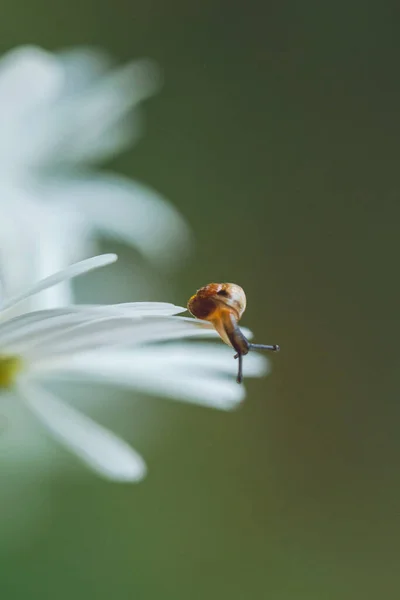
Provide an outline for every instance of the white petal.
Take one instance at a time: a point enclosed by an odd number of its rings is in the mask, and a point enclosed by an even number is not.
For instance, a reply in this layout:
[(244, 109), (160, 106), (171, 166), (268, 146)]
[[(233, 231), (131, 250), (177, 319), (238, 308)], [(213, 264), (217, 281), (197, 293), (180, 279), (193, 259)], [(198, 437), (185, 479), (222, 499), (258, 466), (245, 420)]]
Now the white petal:
[(48, 126), (48, 120), (49, 108), (57, 96), (63, 84), (63, 71), (54, 55), (32, 46), (24, 46), (10, 52), (0, 61), (0, 95), (1, 99), (0, 126), (2, 144), (0, 148), (0, 160), (4, 171), (9, 178), (13, 173), (19, 174), (31, 164), (39, 164), (44, 153), (48, 155), (49, 138), (53, 133)]
[(7, 119), (9, 124), (14, 118), (17, 126), (19, 120), (36, 109), (44, 102), (46, 103), (56, 95), (63, 81), (63, 74), (55, 56), (35, 46), (22, 46), (6, 54), (0, 62), (0, 95), (2, 102), (2, 108), (0, 122)]
[[(211, 407), (228, 410), (233, 408), (245, 398), (245, 387), (236, 383), (237, 364), (233, 357), (232, 351), (223, 346), (191, 344), (181, 344), (174, 346), (167, 345), (162, 348), (152, 347), (127, 350), (109, 350), (102, 352), (64, 357), (60, 362), (49, 362), (40, 373), (44, 376), (60, 378), (78, 378), (103, 382), (144, 392)], [(268, 363), (264, 357), (252, 354), (246, 356), (244, 368), (246, 377), (258, 377), (267, 373)]]
[(143, 60), (133, 62), (113, 70), (101, 77), (89, 81), (87, 87), (81, 80), (81, 89), (71, 94), (71, 86), (67, 87), (67, 97), (62, 97), (49, 116), (49, 121), (52, 128), (57, 134), (58, 145), (53, 149), (57, 151), (57, 160), (74, 163), (78, 162), (103, 160), (121, 149), (117, 146), (110, 146), (110, 135), (113, 139), (113, 130), (119, 127), (130, 112), (129, 122), (135, 121), (135, 126), (131, 133), (136, 135), (140, 133), (141, 123), (137, 110), (131, 112), (136, 105), (153, 93), (160, 85), (160, 76), (157, 68), (153, 62)]
[(59, 51), (56, 54), (57, 60), (62, 67), (65, 75), (65, 83), (62, 91), (63, 97), (71, 96), (85, 90), (108, 71), (109, 71), (112, 65), (111, 57), (107, 53), (100, 49), (88, 46), (79, 46)]
[[(35, 346), (46, 341), (55, 335), (60, 335), (61, 332), (67, 331), (73, 327), (80, 324), (85, 324), (100, 318), (95, 313), (90, 317), (87, 313), (76, 311), (67, 311), (63, 314), (52, 315), (50, 311), (41, 311), (34, 313), (29, 313), (8, 321), (3, 324), (0, 323), (0, 346), (3, 350), (8, 352), (25, 354), (30, 346)], [(50, 313), (50, 316), (45, 317), (41, 314), (42, 312), (46, 314)], [(25, 318), (33, 314), (31, 319)]]
[[(48, 226), (48, 207), (43, 211), (39, 205), (30, 194), (6, 177), (0, 180), (0, 197), (8, 200), (1, 203), (0, 235), (0, 271), (4, 286), (5, 295), (3, 299), (17, 295), (44, 277), (74, 261), (65, 259), (65, 263), (46, 272), (44, 267), (53, 256), (59, 257), (61, 249), (57, 241), (52, 238), (57, 247), (49, 248), (47, 243), (51, 229), (55, 235), (54, 227)], [(31, 310), (40, 305), (40, 293), (38, 299), (26, 301), (24, 306), (18, 307), (22, 310)], [(68, 302), (68, 297), (64, 296), (63, 300)], [(43, 257), (45, 265), (41, 264)], [(53, 267), (57, 264), (53, 262)]]
[(107, 314), (109, 312), (115, 315), (119, 315), (129, 317), (162, 316), (173, 316), (188, 311), (185, 307), (178, 306), (171, 303), (163, 302), (133, 302), (131, 303), (122, 303), (110, 305), (75, 305), (74, 308), (83, 310), (88, 309)]
[[(61, 272), (74, 262), (85, 256), (85, 241), (89, 236), (87, 224), (78, 211), (68, 206), (55, 210), (45, 203), (36, 203), (34, 234), (33, 258), (36, 264), (36, 272), (37, 282), (53, 274)], [(70, 281), (65, 281), (61, 283), (50, 287), (37, 295), (37, 306), (41, 308), (51, 308), (70, 304), (72, 299), (72, 293)]]
[(47, 337), (38, 336), (26, 345), (23, 339), (21, 345), (14, 350), (34, 362), (46, 360), (53, 356), (55, 360), (62, 360), (62, 356), (74, 353), (79, 353), (118, 346), (126, 347), (155, 342), (168, 341), (193, 337), (213, 337), (217, 335), (212, 326), (191, 319), (187, 320), (177, 317), (161, 317), (133, 319), (117, 316), (119, 317), (103, 317), (65, 329), (61, 327), (59, 332), (54, 330), (54, 335)]
[[(176, 343), (163, 346), (148, 346), (138, 349), (123, 349), (115, 351), (106, 352), (107, 356), (111, 357), (111, 362), (129, 364), (135, 363), (135, 368), (142, 370), (150, 365), (159, 367), (164, 370), (177, 369), (203, 372), (225, 374), (231, 376), (236, 374), (237, 368), (237, 361), (233, 358), (235, 351), (222, 344), (193, 342), (189, 343)], [(269, 361), (265, 356), (252, 352), (244, 357), (244, 374), (248, 377), (260, 377), (269, 373)]]
[(162, 267), (182, 262), (190, 252), (192, 244), (191, 232), (181, 215), (159, 194), (144, 185), (119, 176), (105, 175), (87, 176), (74, 179), (57, 179), (42, 189), (41, 194), (63, 204), (71, 202), (86, 215), (88, 222), (102, 234), (113, 237), (134, 246), (149, 259)]
[[(12, 339), (21, 337), (26, 327), (30, 329), (31, 326), (37, 326), (39, 332), (42, 328), (47, 328), (49, 322), (51, 322), (58, 317), (64, 317), (68, 315), (74, 315), (78, 312), (80, 315), (82, 311), (76, 311), (75, 308), (80, 305), (72, 305), (65, 308), (59, 308), (46, 310), (34, 311), (20, 315), (11, 319), (0, 322), (0, 346), (10, 335)], [(82, 314), (82, 319), (84, 318)]]
[(136, 323), (145, 316), (168, 316), (178, 314), (186, 309), (167, 303), (144, 303), (129, 303), (113, 305), (72, 305), (64, 309), (52, 309), (28, 313), (7, 321), (0, 323), (0, 348), (9, 352), (20, 352), (25, 355), (28, 350), (40, 344), (47, 343), (54, 337), (59, 337), (79, 325), (86, 326), (90, 323), (101, 321), (114, 317), (134, 319)]
[(43, 389), (25, 381), (19, 381), (18, 390), (26, 403), (53, 435), (57, 439), (61, 441), (68, 449), (76, 454), (82, 461), (99, 474), (108, 479), (123, 482), (135, 482), (140, 480), (146, 475), (146, 467), (142, 458), (124, 441), (105, 428), (96, 423), (86, 416), (61, 401), (56, 397)]
[(86, 273), (92, 270), (111, 264), (117, 260), (117, 255), (113, 254), (104, 254), (87, 259), (74, 264), (57, 273), (43, 279), (26, 291), (20, 295), (9, 299), (2, 307), (2, 311), (12, 307), (25, 300), (31, 296), (58, 284)]

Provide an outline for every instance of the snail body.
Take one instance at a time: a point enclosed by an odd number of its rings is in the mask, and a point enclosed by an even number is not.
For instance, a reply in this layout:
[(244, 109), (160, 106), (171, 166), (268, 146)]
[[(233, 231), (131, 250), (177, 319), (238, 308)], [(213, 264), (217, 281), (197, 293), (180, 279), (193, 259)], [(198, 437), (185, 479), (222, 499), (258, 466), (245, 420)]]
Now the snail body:
[(199, 289), (189, 300), (187, 306), (190, 313), (197, 318), (211, 322), (222, 339), (227, 344), (233, 347), (237, 353), (234, 357), (239, 359), (237, 382), (241, 383), (243, 379), (242, 364), (242, 358), (252, 349), (257, 349), (275, 351), (279, 351), (279, 346), (275, 345), (269, 345), (253, 344), (249, 342), (239, 327), (238, 323), (246, 308), (246, 297), (242, 288), (236, 284), (230, 283), (211, 283)]

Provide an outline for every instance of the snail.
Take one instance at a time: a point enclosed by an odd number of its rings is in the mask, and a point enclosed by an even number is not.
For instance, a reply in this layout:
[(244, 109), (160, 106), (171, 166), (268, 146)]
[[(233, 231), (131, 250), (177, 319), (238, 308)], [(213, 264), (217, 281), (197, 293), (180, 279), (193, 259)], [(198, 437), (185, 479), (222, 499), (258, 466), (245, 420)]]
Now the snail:
[(246, 297), (242, 288), (236, 284), (230, 283), (211, 283), (197, 290), (199, 291), (189, 299), (187, 307), (189, 311), (194, 317), (211, 322), (224, 342), (230, 346), (232, 346), (237, 353), (234, 358), (239, 360), (238, 365), (237, 383), (243, 382), (243, 356), (249, 353), (250, 350), (267, 350), (275, 352), (280, 350), (279, 345), (272, 345), (256, 344), (250, 343), (241, 330), (238, 323), (244, 312), (246, 307)]

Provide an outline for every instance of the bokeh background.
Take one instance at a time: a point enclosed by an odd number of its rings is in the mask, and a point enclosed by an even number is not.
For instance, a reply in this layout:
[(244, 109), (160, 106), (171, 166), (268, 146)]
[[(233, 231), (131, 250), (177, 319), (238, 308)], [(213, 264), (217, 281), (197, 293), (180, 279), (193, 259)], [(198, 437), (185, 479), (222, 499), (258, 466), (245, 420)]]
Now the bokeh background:
[[(279, 343), (283, 351), (272, 359), (272, 375), (262, 380), (247, 381), (248, 399), (239, 411), (223, 413), (163, 400), (122, 398), (125, 436), (146, 456), (150, 469), (148, 479), (136, 486), (111, 485), (84, 471), (68, 479), (57, 471), (42, 479), (33, 473), (26, 491), (3, 507), (10, 525), (6, 536), (0, 535), (0, 578), (2, 599), (15, 600), (22, 598), (180, 600), (352, 600), (399, 599), (400, 405), (399, 400), (398, 271), (400, 99), (398, 9), (356, 1), (329, 3), (284, 1), (272, 3), (209, 1), (71, 0), (67, 2), (3, 0), (0, 23), (0, 51), (31, 42), (50, 50), (84, 44), (102, 47), (122, 62), (145, 55), (159, 63), (166, 79), (162, 91), (145, 105), (146, 129), (141, 142), (106, 166), (147, 183), (168, 197), (189, 221), (196, 236), (196, 252), (173, 278), (157, 271), (151, 272), (152, 298), (183, 303), (200, 286), (212, 280), (234, 281), (244, 286), (249, 300), (245, 322), (256, 334), (257, 342)], [(124, 265), (137, 264), (134, 253), (107, 241), (103, 248), (122, 252)], [(24, 515), (34, 501), (40, 508), (37, 524), (24, 527)], [(0, 475), (1, 487), (7, 492), (12, 474)], [(121, 300), (126, 300), (132, 288), (121, 285)]]

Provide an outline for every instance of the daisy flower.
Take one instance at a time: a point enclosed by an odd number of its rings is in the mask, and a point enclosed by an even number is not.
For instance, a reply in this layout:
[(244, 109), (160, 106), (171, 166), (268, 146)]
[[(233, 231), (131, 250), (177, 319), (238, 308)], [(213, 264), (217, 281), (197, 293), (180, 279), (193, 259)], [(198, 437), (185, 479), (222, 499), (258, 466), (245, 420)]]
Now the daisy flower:
[[(31, 296), (60, 283), (116, 261), (116, 255), (101, 255), (75, 264), (39, 282), (23, 293), (4, 301), (0, 313), (0, 394), (8, 396), (13, 404), (22, 403), (41, 421), (51, 435), (101, 476), (116, 481), (138, 481), (145, 475), (146, 467), (142, 458), (129, 444), (64, 401), (48, 389), (52, 381), (93, 381), (226, 410), (234, 408), (244, 397), (244, 387), (236, 384), (234, 360), (228, 348), (206, 344), (184, 342), (189, 337), (216, 337), (216, 332), (208, 322), (175, 316), (187, 309), (167, 303), (149, 302), (108, 305), (71, 305), (66, 307), (40, 310), (10, 317), (14, 308)], [(266, 361), (261, 356), (249, 356), (245, 373), (257, 377), (265, 372)]]
[[(0, 274), (6, 290), (10, 295), (18, 294), (26, 286), (92, 253), (93, 241), (99, 236), (108, 236), (133, 246), (144, 256), (158, 266), (170, 267), (185, 256), (190, 245), (190, 236), (187, 225), (175, 209), (157, 193), (146, 186), (127, 178), (93, 169), (95, 164), (110, 158), (135, 141), (141, 133), (142, 122), (139, 104), (157, 90), (160, 84), (160, 75), (152, 61), (140, 60), (114, 69), (105, 53), (87, 48), (80, 48), (53, 54), (32, 46), (24, 46), (11, 51), (0, 60), (0, 204), (2, 217), (0, 221)], [(31, 299), (31, 307), (54, 307), (70, 302), (70, 289), (67, 281)]]

